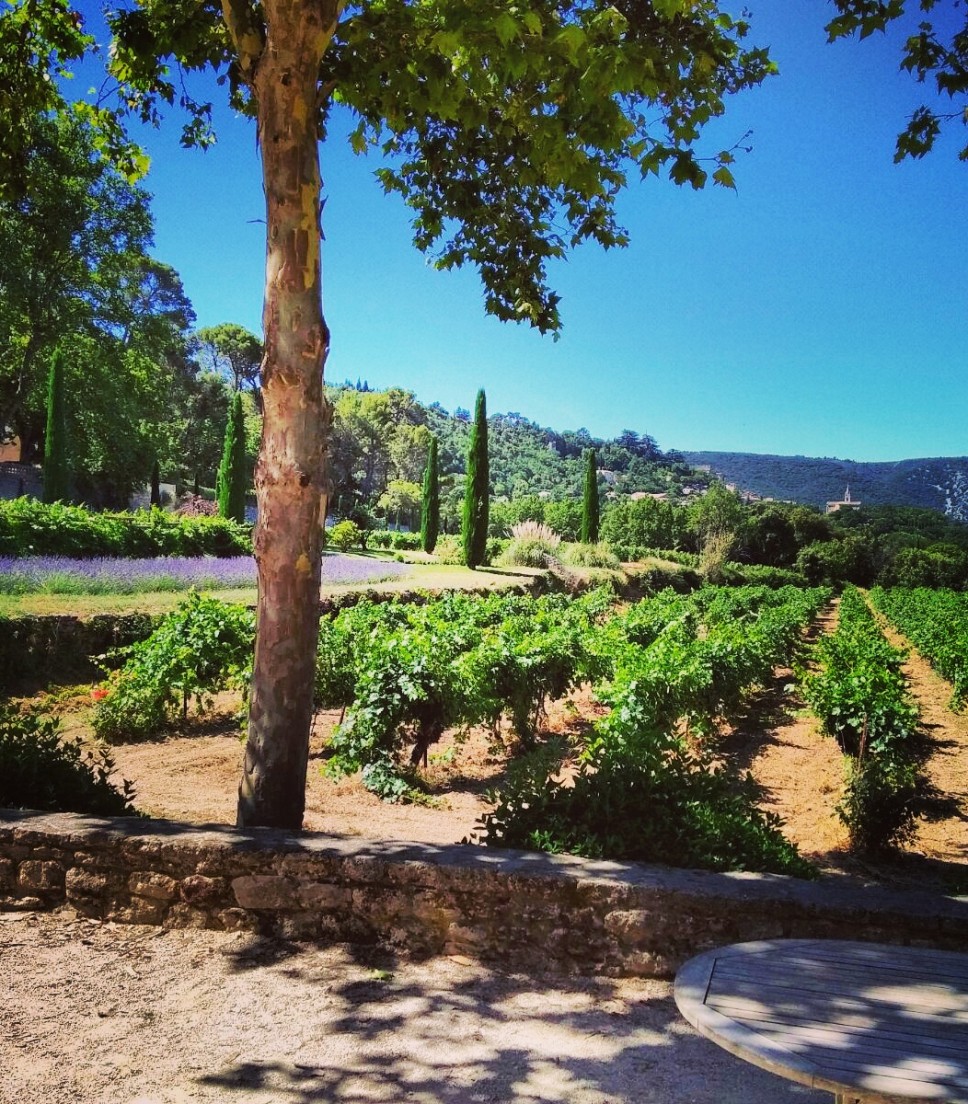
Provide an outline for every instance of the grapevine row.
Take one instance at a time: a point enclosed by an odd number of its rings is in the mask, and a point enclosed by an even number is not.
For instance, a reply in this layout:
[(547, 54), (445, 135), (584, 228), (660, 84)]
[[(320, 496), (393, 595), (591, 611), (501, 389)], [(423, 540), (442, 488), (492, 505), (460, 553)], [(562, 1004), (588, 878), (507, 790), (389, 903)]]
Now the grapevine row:
[(805, 676), (802, 683), (806, 699), (820, 720), (823, 731), (836, 739), (847, 760), (845, 791), (836, 810), (849, 831), (852, 847), (871, 853), (901, 842), (911, 833), (920, 805), (924, 785), (918, 769), (919, 751), (917, 744), (918, 710), (908, 690), (902, 667), (906, 652), (890, 645), (883, 635), (861, 592), (850, 586), (842, 594), (838, 628), (818, 641), (814, 654), (815, 670)]
[(875, 588), (871, 592), (872, 601), (894, 626), (908, 638), (941, 676), (953, 685), (951, 708), (962, 709), (968, 701), (968, 594), (946, 590), (891, 588)]

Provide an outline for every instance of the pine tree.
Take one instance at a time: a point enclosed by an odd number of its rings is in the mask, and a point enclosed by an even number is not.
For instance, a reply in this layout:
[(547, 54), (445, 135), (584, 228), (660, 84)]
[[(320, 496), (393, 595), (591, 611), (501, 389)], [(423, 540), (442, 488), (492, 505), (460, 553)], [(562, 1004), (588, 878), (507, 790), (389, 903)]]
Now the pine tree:
[(586, 467), (584, 483), (583, 506), (581, 533), (581, 542), (585, 544), (597, 543), (599, 535), (599, 506), (596, 453), (594, 449), (588, 449), (586, 453)]
[(157, 458), (153, 464), (151, 475), (150, 490), (150, 504), (152, 508), (161, 508), (160, 481), (160, 470)]
[(216, 488), (219, 515), (243, 523), (245, 514), (246, 468), (245, 431), (241, 392), (235, 391), (225, 434), (222, 459), (217, 475)]
[(427, 465), (424, 473), (421, 506), (421, 545), (425, 553), (432, 553), (436, 545), (439, 531), (440, 504), (439, 499), (438, 443), (436, 437), (432, 436), (430, 441)]
[(60, 350), (55, 350), (51, 360), (48, 382), (47, 409), (43, 473), (43, 501), (47, 503), (66, 502), (69, 496), (69, 470), (67, 452), (67, 428), (63, 360)]
[(465, 563), (472, 568), (479, 566), (485, 560), (489, 505), (489, 476), (488, 437), (485, 394), (482, 388), (477, 395), (474, 418), (471, 427), (467, 456), (465, 494), (462, 521), (462, 539)]

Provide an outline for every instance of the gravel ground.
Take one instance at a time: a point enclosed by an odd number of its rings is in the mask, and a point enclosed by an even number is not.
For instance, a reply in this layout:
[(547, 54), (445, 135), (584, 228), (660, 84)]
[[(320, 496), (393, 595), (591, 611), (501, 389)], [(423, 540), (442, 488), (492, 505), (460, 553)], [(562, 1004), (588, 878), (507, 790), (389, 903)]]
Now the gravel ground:
[(0, 913), (0, 1103), (5, 1104), (223, 1104), (308, 1104), (314, 1102), (449, 1104), (566, 1101), (570, 1104), (825, 1104), (830, 1098), (754, 1069), (701, 1038), (677, 1015), (669, 982), (541, 979), (500, 973), (459, 957), (417, 963), (367, 957), (356, 950), (270, 942), (246, 935), (200, 931), (173, 931), (90, 921), (64, 910), (56, 914)]

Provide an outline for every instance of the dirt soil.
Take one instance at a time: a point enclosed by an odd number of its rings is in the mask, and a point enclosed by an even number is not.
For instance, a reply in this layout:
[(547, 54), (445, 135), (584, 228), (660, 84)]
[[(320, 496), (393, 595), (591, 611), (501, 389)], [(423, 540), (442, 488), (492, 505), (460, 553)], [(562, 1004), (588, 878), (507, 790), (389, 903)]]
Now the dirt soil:
[[(65, 909), (55, 915), (0, 913), (0, 973), (5, 1011), (0, 1023), (0, 1104), (48, 1104), (50, 1100), (105, 1104), (289, 1104), (402, 1101), (436, 1104), (563, 1101), (573, 1104), (716, 1104), (819, 1103), (829, 1098), (754, 1069), (699, 1037), (677, 1016), (669, 983), (655, 981), (545, 980), (502, 974), (460, 957), (417, 963), (362, 956), (359, 950), (269, 942), (247, 935), (120, 926), (89, 921)], [(787, 835), (832, 879), (849, 874), (890, 884), (968, 893), (968, 719), (945, 708), (950, 690), (915, 653), (906, 665), (931, 749), (926, 769), (942, 798), (905, 853), (886, 863), (859, 862), (846, 851), (846, 837), (834, 811), (843, 773), (839, 751), (788, 689), (793, 673), (784, 669), (751, 700), (746, 716), (721, 737), (722, 754), (753, 774), (765, 805), (783, 818)], [(461, 842), (488, 806), (485, 791), (500, 780), (505, 761), (482, 731), (458, 746), (450, 736), (432, 751), (428, 774), (433, 807), (385, 805), (351, 779), (333, 780), (322, 775), (326, 736), (339, 716), (330, 712), (315, 719), (305, 825), (309, 830), (440, 843)], [(196, 822), (233, 823), (242, 751), (233, 699), (224, 697), (212, 719), (188, 721), (182, 732), (161, 742), (115, 747), (119, 771), (136, 784), (138, 806), (155, 815)], [(589, 723), (598, 707), (584, 691), (552, 709), (546, 734), (561, 741)], [(66, 731), (89, 739), (90, 687), (49, 695), (44, 706), (61, 711)]]
[(679, 1017), (666, 981), (545, 980), (502, 974), (460, 958), (439, 958), (423, 964), (359, 958), (352, 950), (263, 941), (247, 935), (123, 926), (60, 915), (0, 914), (0, 953), (4, 1010), (0, 1025), (0, 1104), (306, 1104), (310, 1102), (452, 1104), (495, 1102), (600, 1104), (824, 1104), (830, 1098), (755, 1069), (700, 1037)]
[[(924, 768), (937, 795), (928, 818), (920, 820), (915, 836), (899, 855), (877, 862), (855, 858), (848, 852), (846, 831), (835, 812), (843, 781), (843, 760), (835, 741), (820, 732), (817, 721), (796, 694), (792, 670), (778, 669), (771, 684), (754, 694), (743, 717), (721, 735), (722, 757), (754, 777), (764, 807), (780, 816), (785, 834), (829, 877), (846, 874), (899, 887), (926, 888), (968, 894), (968, 714), (954, 714), (947, 706), (951, 689), (912, 648), (904, 670), (921, 710), (928, 752)], [(334, 779), (325, 774), (327, 739), (341, 715), (334, 711), (318, 713), (313, 725), (304, 827), (310, 831), (441, 844), (461, 842), (471, 835), (480, 817), (491, 807), (487, 792), (500, 783), (508, 758), (489, 732), (477, 729), (461, 740), (451, 733), (431, 749), (426, 778), (430, 793), (428, 806), (386, 804), (365, 790), (355, 778)], [(177, 733), (161, 741), (116, 746), (112, 750), (119, 774), (134, 783), (137, 807), (154, 816), (199, 823), (233, 824), (242, 755), (237, 696), (221, 694), (205, 717), (190, 716)], [(587, 688), (550, 707), (542, 736), (560, 741), (564, 748), (603, 711)], [(90, 687), (78, 687), (45, 698), (44, 709), (61, 713), (64, 732), (90, 741)], [(814, 636), (835, 626), (836, 610), (829, 610), (813, 628)]]

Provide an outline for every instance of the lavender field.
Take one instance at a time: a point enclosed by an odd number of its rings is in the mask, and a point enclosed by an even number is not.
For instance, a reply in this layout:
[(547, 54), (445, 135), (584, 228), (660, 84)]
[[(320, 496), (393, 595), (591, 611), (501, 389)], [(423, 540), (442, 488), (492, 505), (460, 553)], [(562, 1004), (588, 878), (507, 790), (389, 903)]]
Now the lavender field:
[[(52, 557), (0, 557), (0, 594), (10, 595), (47, 594), (128, 594), (185, 591), (190, 589), (217, 590), (254, 587), (257, 580), (253, 557), (159, 557), (144, 559), (103, 558), (79, 559)], [(322, 585), (372, 584), (405, 574), (412, 569), (401, 563), (326, 552), (322, 559)]]

